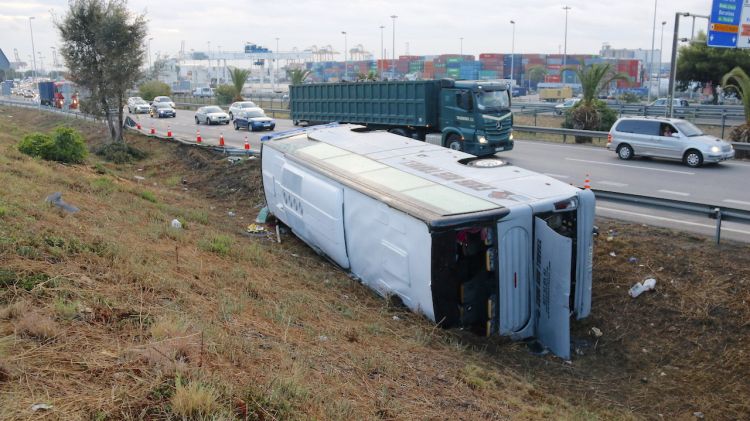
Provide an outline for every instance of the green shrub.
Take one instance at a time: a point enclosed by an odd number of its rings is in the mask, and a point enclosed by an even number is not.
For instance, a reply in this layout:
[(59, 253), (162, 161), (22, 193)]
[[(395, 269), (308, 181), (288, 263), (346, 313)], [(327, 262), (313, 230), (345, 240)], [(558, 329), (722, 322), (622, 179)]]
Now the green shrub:
[(233, 100), (236, 94), (234, 86), (226, 84), (218, 86), (215, 90), (215, 94), (217, 101), (219, 105), (223, 105), (230, 104)]
[(224, 235), (217, 235), (209, 239), (204, 239), (198, 242), (199, 247), (205, 251), (212, 252), (220, 255), (225, 256), (229, 254), (232, 243), (232, 239), (228, 236)]
[(42, 133), (33, 133), (25, 136), (21, 141), (18, 146), (19, 151), (25, 154), (35, 157), (41, 157), (46, 150), (52, 148), (53, 142), (51, 137)]
[(146, 190), (140, 192), (140, 197), (148, 201), (153, 203), (157, 203), (157, 199), (154, 193), (150, 191)]
[(170, 96), (172, 92), (170, 87), (168, 84), (158, 81), (153, 80), (143, 83), (139, 88), (139, 95), (145, 100), (149, 101), (153, 100), (157, 96)]
[(124, 143), (114, 142), (105, 145), (95, 151), (96, 154), (107, 161), (117, 164), (124, 164), (143, 159), (148, 156), (146, 153), (138, 149)]
[(74, 129), (67, 127), (58, 127), (53, 132), (51, 137), (47, 135), (39, 133), (35, 133), (24, 137), (18, 146), (19, 151), (28, 155), (48, 160), (75, 164), (83, 162), (88, 154), (85, 143), (81, 134)]

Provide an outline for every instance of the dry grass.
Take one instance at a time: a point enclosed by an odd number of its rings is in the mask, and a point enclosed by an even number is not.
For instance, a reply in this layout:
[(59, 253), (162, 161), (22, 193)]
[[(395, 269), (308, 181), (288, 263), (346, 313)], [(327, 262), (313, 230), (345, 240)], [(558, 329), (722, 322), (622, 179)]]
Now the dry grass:
[[(132, 143), (150, 154), (148, 159), (132, 165), (111, 165), (92, 156), (88, 165), (72, 167), (32, 160), (17, 153), (12, 144), (32, 127), (45, 130), (57, 124), (57, 117), (0, 108), (0, 196), (7, 211), (0, 222), (0, 267), (7, 270), (0, 292), (0, 358), (18, 379), (0, 385), (0, 419), (28, 419), (30, 406), (41, 401), (54, 405), (54, 417), (62, 419), (170, 419), (189, 418), (286, 420), (291, 419), (575, 419), (682, 418), (700, 410), (709, 418), (748, 419), (748, 336), (749, 247), (726, 244), (719, 251), (702, 239), (644, 227), (600, 221), (601, 230), (614, 229), (620, 233), (613, 242), (597, 239), (593, 317), (573, 326), (580, 353), (569, 366), (554, 358), (531, 356), (524, 345), (501, 338), (485, 339), (461, 332), (439, 330), (419, 317), (389, 305), (288, 234), (281, 244), (243, 233), (263, 202), (258, 161), (234, 165), (204, 151), (136, 138)], [(23, 318), (32, 314), (51, 322), (45, 315), (56, 315), (54, 340), (40, 340), (17, 329)], [(632, 283), (651, 273), (657, 274), (657, 291), (632, 301), (625, 293)], [(76, 215), (61, 215), (43, 204), (44, 197), (54, 190), (82, 210)], [(139, 197), (142, 187), (132, 177), (143, 173), (156, 202)], [(82, 128), (92, 144), (106, 135), (98, 125)], [(607, 255), (614, 246), (619, 256), (636, 255), (644, 268)], [(174, 217), (187, 223), (178, 235), (166, 230)], [(605, 332), (597, 341), (589, 333), (593, 326)]]
[(40, 340), (44, 341), (48, 341), (53, 339), (57, 336), (61, 334), (60, 326), (51, 319), (37, 313), (31, 312), (21, 316), (16, 324), (16, 335)]

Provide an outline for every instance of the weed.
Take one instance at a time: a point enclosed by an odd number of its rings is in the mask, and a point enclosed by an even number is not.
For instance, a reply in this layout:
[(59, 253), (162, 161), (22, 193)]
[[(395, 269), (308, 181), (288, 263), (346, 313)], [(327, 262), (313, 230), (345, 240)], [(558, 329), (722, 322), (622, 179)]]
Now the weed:
[(57, 298), (54, 305), (55, 311), (58, 317), (64, 320), (70, 320), (76, 317), (78, 311), (79, 303), (75, 302), (71, 302), (60, 298)]
[[(0, 310), (0, 320), (5, 319), (16, 319), (22, 316), (27, 313), (27, 308), (26, 304), (22, 301), (17, 301), (14, 303), (8, 305)], [(2, 347), (0, 347), (0, 352), (1, 350), (2, 352)], [(1, 341), (0, 345), (2, 345)]]
[(153, 339), (160, 340), (184, 336), (188, 330), (187, 322), (168, 316), (164, 316), (157, 319), (150, 327), (150, 332)]
[(202, 250), (218, 254), (222, 256), (228, 255), (231, 249), (232, 244), (232, 240), (229, 236), (221, 234), (217, 234), (210, 238), (199, 241), (198, 245)]
[(97, 163), (94, 165), (94, 169), (97, 173), (102, 175), (110, 173), (109, 172), (109, 170), (101, 163)]
[(152, 203), (157, 203), (157, 199), (154, 193), (150, 191), (146, 190), (144, 190), (140, 192), (139, 196), (143, 199), (148, 201)]
[(61, 248), (65, 245), (65, 241), (62, 237), (50, 236), (45, 236), (44, 239), (45, 243), (51, 247), (56, 247)]
[(59, 326), (54, 321), (47, 317), (36, 313), (27, 313), (21, 317), (16, 326), (16, 334), (20, 336), (27, 337), (44, 341), (53, 339), (59, 332)]
[(39, 285), (47, 282), (51, 279), (49, 276), (43, 273), (39, 273), (26, 276), (18, 279), (16, 283), (17, 286), (27, 291), (31, 291), (32, 290)]
[(7, 287), (13, 285), (17, 282), (18, 278), (16, 272), (12, 270), (8, 269), (0, 268), (0, 287)]
[(4, 217), (7, 213), (8, 215), (8, 209), (5, 207), (4, 206), (0, 206), (0, 218)]
[(184, 386), (179, 375), (175, 380), (175, 392), (171, 399), (172, 411), (175, 415), (180, 416), (186, 419), (206, 418), (210, 417), (217, 407), (218, 393), (210, 386), (201, 384), (197, 382), (190, 382)]
[(186, 217), (187, 221), (199, 223), (203, 225), (207, 225), (209, 221), (209, 216), (207, 212), (198, 210), (194, 210), (192, 211), (188, 211)]
[(17, 254), (22, 257), (30, 259), (39, 259), (40, 255), (36, 247), (28, 245), (19, 245), (16, 250)]
[(485, 369), (474, 364), (467, 364), (463, 369), (460, 377), (463, 382), (472, 389), (479, 390), (493, 386), (495, 382), (495, 375), (489, 372)]
[(219, 311), (221, 320), (227, 322), (231, 321), (233, 318), (233, 316), (241, 312), (244, 308), (244, 302), (239, 298), (226, 295), (222, 294), (220, 298), (220, 304)]
[(90, 182), (91, 187), (94, 192), (102, 196), (107, 196), (114, 192), (117, 188), (115, 184), (111, 178), (107, 177), (99, 177)]
[(112, 142), (114, 143), (109, 143), (98, 149), (95, 153), (107, 161), (117, 164), (124, 164), (143, 159), (147, 157), (146, 153), (138, 149), (124, 143), (118, 142)]
[(244, 247), (243, 246), (242, 252), (240, 258), (247, 261), (251, 262), (254, 266), (262, 268), (267, 266), (266, 257), (266, 252), (259, 244), (254, 242), (251, 242)]
[(180, 184), (181, 184), (182, 178), (182, 177), (178, 175), (175, 175), (168, 177), (164, 182), (165, 185), (169, 187), (175, 187)]

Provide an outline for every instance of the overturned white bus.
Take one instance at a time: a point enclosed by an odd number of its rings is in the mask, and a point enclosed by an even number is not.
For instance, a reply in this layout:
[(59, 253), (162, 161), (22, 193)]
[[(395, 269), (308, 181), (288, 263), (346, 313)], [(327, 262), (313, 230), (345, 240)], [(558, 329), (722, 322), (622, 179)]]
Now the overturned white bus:
[(590, 314), (591, 303), (594, 194), (588, 190), (582, 190), (543, 175), (509, 165), (496, 158), (482, 158), (384, 132), (361, 131), (358, 126), (343, 125), (281, 135), (264, 142), (261, 155), (264, 190), (269, 210), (307, 244), (345, 269), (383, 296), (397, 296), (408, 308), (445, 327), (457, 327), (519, 339), (534, 337), (561, 358), (570, 359), (570, 317), (583, 318)]

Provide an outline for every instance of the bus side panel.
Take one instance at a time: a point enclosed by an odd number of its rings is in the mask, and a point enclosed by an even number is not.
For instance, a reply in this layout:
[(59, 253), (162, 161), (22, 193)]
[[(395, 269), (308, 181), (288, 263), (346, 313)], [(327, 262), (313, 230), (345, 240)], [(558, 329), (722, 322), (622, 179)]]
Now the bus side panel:
[(577, 319), (581, 319), (586, 317), (590, 314), (591, 308), (592, 286), (593, 246), (593, 231), (595, 211), (595, 200), (594, 193), (589, 190), (583, 190), (578, 193), (579, 205), (577, 219), (577, 227), (576, 278), (574, 296), (574, 309)]
[(499, 289), (498, 305), (499, 319), (499, 334), (511, 336), (516, 339), (526, 338), (534, 335), (534, 284), (532, 276), (532, 242), (533, 234), (531, 225), (532, 217), (532, 209), (526, 206), (513, 207), (510, 214), (498, 223), (498, 241), (499, 257), (498, 261)]
[(346, 241), (352, 273), (359, 277), (363, 283), (383, 296), (398, 296), (408, 308), (434, 321), (434, 313), (430, 286), (431, 266), (431, 237), (425, 223), (354, 190), (345, 188), (344, 216), (346, 231)]
[(268, 147), (263, 149), (262, 170), (264, 192), (269, 211), (282, 221), (286, 220), (283, 203), (280, 196), (276, 194), (280, 189), (280, 182), (285, 160), (283, 154), (278, 151)]

